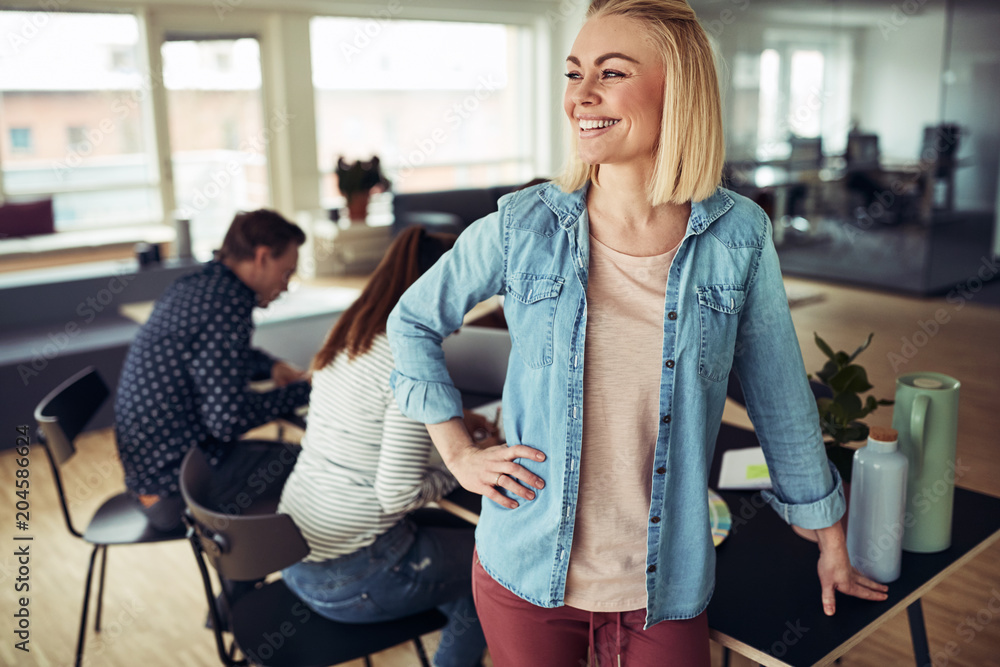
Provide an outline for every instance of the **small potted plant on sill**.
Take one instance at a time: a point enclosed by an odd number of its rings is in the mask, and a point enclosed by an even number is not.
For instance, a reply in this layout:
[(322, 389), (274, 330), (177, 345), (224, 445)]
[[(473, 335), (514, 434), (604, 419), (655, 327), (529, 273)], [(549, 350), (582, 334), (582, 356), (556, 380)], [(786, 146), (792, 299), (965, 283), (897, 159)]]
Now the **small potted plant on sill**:
[(850, 481), (854, 449), (844, 446), (848, 443), (867, 440), (869, 427), (861, 420), (876, 410), (881, 405), (892, 405), (894, 401), (861, 396), (873, 388), (869, 382), (865, 368), (853, 362), (869, 346), (875, 334), (870, 333), (865, 342), (849, 355), (844, 351), (834, 351), (824, 340), (814, 333), (816, 344), (828, 359), (823, 368), (809, 379), (825, 388), (826, 397), (821, 395), (816, 398), (821, 428), (826, 440), (828, 458), (834, 463), (846, 483)]
[(391, 182), (382, 174), (379, 157), (374, 156), (368, 161), (356, 161), (350, 164), (341, 155), (338, 159), (335, 172), (337, 178), (338, 188), (347, 201), (348, 214), (352, 225), (365, 223), (370, 196), (374, 192), (383, 192), (391, 188)]

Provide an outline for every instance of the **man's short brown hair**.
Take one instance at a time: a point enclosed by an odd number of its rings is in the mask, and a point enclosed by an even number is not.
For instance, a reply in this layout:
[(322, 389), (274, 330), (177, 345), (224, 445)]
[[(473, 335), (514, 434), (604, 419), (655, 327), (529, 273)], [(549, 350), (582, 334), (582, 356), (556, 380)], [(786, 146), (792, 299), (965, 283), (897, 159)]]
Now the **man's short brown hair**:
[(270, 249), (272, 257), (278, 257), (284, 254), (291, 243), (301, 246), (306, 240), (305, 234), (300, 227), (291, 222), (275, 211), (268, 209), (260, 209), (252, 211), (237, 213), (228, 230), (217, 256), (218, 260), (240, 261), (254, 258), (256, 247), (265, 246)]

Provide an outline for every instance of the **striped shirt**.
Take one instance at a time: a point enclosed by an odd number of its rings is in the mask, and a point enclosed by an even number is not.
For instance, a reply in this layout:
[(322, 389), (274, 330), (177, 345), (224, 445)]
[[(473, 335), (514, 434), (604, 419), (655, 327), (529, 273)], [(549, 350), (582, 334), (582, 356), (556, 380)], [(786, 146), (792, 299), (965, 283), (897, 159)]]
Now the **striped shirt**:
[(395, 365), (386, 335), (377, 336), (368, 352), (349, 361), (346, 351), (339, 353), (329, 365), (313, 373), (308, 423), (299, 458), (284, 488), (278, 510), (292, 516), (311, 549), (306, 561), (323, 561), (352, 553), (368, 545), (392, 527), (407, 513), (440, 498), (458, 486), (456, 479), (445, 469), (429, 465), (432, 444), (424, 424), (401, 415), (388, 381)]

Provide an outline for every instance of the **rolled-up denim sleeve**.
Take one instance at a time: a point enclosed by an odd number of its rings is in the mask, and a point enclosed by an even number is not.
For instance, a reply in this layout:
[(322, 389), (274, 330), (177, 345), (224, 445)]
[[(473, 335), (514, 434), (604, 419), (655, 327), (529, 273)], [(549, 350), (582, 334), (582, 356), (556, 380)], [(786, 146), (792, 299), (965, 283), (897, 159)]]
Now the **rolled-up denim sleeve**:
[(772, 492), (764, 492), (764, 497), (786, 522), (808, 529), (824, 528), (832, 525), (843, 516), (846, 507), (840, 476), (827, 458), (821, 432), (815, 399), (809, 385), (801, 352), (790, 314), (777, 256), (771, 237), (771, 225), (765, 213), (759, 211), (764, 235), (758, 266), (749, 282), (736, 343), (734, 365), (746, 397), (748, 413), (764, 451), (772, 483)]
[(454, 386), (447, 370), (441, 344), (444, 338), (461, 327), (465, 314), (478, 303), (501, 292), (504, 286), (505, 236), (500, 213), (493, 213), (475, 222), (462, 232), (455, 245), (406, 291), (390, 315), (387, 324), (387, 332), (396, 366), (390, 380), (401, 412), (408, 417), (426, 424), (440, 423), (462, 415), (461, 395)]

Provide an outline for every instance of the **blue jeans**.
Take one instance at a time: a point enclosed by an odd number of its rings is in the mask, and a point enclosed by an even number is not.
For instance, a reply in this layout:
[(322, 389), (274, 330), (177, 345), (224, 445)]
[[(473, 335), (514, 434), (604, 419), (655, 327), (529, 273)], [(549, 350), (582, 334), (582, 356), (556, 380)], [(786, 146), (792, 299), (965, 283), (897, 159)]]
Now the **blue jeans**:
[(474, 527), (455, 525), (446, 518), (437, 521), (427, 510), (420, 510), (420, 523), (409, 515), (366, 548), (335, 559), (319, 562), (300, 562), (282, 571), (283, 578), (290, 589), (319, 614), (332, 620), (349, 623), (376, 622), (395, 619), (436, 607), (449, 618), (433, 661), (436, 667), (471, 667), (478, 665), (486, 645), (471, 593), (471, 564), (474, 545)]

